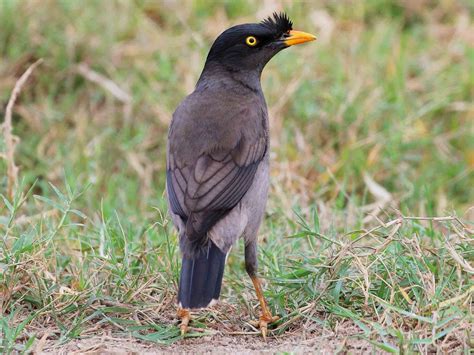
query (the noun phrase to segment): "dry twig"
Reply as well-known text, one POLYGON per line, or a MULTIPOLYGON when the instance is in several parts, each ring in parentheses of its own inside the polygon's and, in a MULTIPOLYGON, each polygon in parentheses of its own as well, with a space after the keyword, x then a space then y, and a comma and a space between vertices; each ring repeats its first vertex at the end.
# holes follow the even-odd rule
POLYGON ((12 132, 12 115, 13 107, 17 98, 20 93, 23 86, 26 82, 31 74, 38 65, 42 63, 43 59, 39 59, 31 65, 23 74, 16 83, 6 107, 4 122, 1 126, 5 142, 6 148, 5 154, 0 155, 0 157, 5 159, 7 163, 7 196, 11 199, 13 199, 14 192, 14 188, 17 184, 18 176, 18 168, 15 163, 14 158, 15 146, 18 144, 19 140, 12 132))
POLYGON ((132 103, 132 96, 124 89, 120 87, 117 83, 101 74, 93 70, 88 66, 84 63, 80 63, 76 68, 76 72, 91 82, 97 84, 112 95, 116 99, 123 104, 123 109, 124 117, 125 121, 129 121, 131 115, 132 103))

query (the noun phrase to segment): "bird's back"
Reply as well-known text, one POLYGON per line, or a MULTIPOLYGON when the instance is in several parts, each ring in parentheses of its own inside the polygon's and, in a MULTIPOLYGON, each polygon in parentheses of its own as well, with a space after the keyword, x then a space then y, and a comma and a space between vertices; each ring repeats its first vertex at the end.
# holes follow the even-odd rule
POLYGON ((224 82, 225 85, 201 88, 190 95, 179 105, 174 114, 169 133, 167 159, 167 186, 171 210, 180 217, 174 219, 186 244, 197 250, 205 239, 207 232, 239 202, 250 186, 256 171, 268 148, 268 125, 267 110, 263 95, 239 88, 238 84, 232 85, 224 82))
POLYGON ((168 160, 171 154, 182 164, 192 165, 200 155, 208 153, 217 148, 232 150, 243 136, 252 141, 263 134, 268 135, 267 110, 264 98, 254 94, 250 95, 230 95, 223 89, 215 88, 194 92, 185 98, 174 113, 169 132, 168 160))

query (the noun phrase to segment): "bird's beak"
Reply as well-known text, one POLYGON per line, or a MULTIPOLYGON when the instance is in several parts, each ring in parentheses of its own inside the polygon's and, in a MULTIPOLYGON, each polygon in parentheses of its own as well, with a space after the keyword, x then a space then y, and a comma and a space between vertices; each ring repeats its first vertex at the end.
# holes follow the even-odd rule
POLYGON ((303 43, 310 41, 316 40, 316 36, 313 35, 305 32, 293 30, 292 29, 289 33, 289 37, 286 37, 284 41, 285 45, 290 46, 303 43))

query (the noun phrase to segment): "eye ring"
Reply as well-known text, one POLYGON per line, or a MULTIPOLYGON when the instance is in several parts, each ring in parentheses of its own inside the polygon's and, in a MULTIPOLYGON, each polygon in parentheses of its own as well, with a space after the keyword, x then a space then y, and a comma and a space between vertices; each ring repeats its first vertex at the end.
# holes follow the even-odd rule
POLYGON ((253 36, 248 36, 246 39, 246 44, 249 46, 254 47, 257 43, 257 39, 253 36))

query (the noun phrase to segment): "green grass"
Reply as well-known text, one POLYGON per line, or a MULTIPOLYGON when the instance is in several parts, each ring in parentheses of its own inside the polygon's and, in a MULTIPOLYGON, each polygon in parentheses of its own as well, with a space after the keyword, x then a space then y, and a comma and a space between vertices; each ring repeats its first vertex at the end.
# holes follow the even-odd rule
MULTIPOLYGON (((263 86, 271 113, 272 145, 272 184, 266 219, 261 229, 260 272, 266 279, 266 296, 273 310, 282 317, 271 334, 278 337, 303 329, 314 336, 355 323, 357 331, 346 337, 364 339, 376 349, 393 352, 467 350, 474 345, 472 309, 474 253, 473 241, 474 163, 474 51, 471 45, 473 7, 467 2, 430 3, 421 8, 387 0, 350 3, 327 1, 317 7, 300 1, 285 7, 297 28, 318 34, 318 42, 285 51, 272 60, 263 74, 263 86), (439 221, 435 216, 451 216, 439 221)), ((26 84, 14 108, 13 125, 19 140, 15 158, 21 172, 14 199, 7 197, 7 176, 0 174, 0 348, 4 353, 32 350, 43 336, 59 344, 109 331, 149 342, 168 344, 181 340, 174 318, 179 259, 175 233, 167 216, 164 183, 166 132, 173 109, 194 86, 213 38, 222 30, 235 23, 254 21, 259 13, 269 14, 274 8, 264 10, 247 1, 186 3, 185 7, 142 1, 87 1, 87 5, 72 1, 45 2, 4 0, 0 4, 0 107, 5 107, 16 80, 35 59, 45 59, 26 84), (84 76, 77 67, 81 64, 118 84, 131 98, 125 101, 84 76)), ((259 315, 255 297, 243 267, 243 249, 240 243, 229 257, 222 294, 225 306, 199 314, 190 337, 255 330, 245 322, 259 315)), ((5 141, 0 136, 0 152, 5 152, 5 141)), ((6 162, 0 159, 0 171, 6 171, 6 162)))

